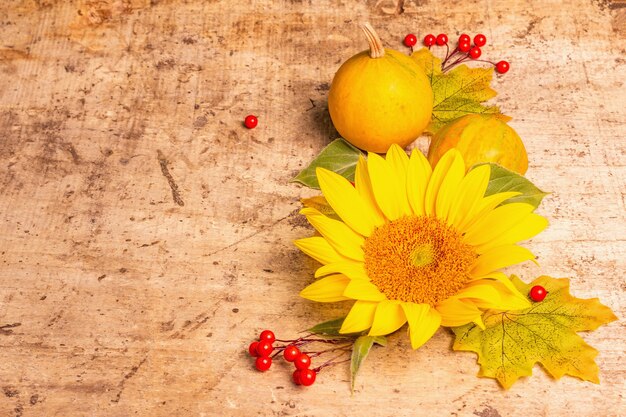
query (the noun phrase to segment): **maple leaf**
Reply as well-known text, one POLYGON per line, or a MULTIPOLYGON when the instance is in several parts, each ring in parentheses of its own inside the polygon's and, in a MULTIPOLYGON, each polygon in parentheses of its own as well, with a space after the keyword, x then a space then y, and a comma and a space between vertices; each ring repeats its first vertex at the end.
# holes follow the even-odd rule
POLYGON ((549 293, 542 302, 534 302, 530 308, 516 311, 499 311, 489 310, 483 315, 484 331, 474 323, 452 329, 456 337, 453 350, 470 351, 478 353, 478 363, 481 367, 479 376, 495 378, 506 390, 522 376, 531 376, 534 364, 540 362, 546 371, 556 379, 566 374, 599 384, 598 367, 594 360, 598 352, 586 343, 576 332, 593 330, 602 325, 617 319, 610 309, 600 303, 598 299, 578 299, 569 294, 569 280, 565 278, 560 279, 544 276, 537 278, 530 284, 526 284, 513 275, 510 279, 522 294, 527 294, 534 285, 542 285, 549 293))
POLYGON ((441 60, 433 55, 426 47, 412 53, 412 58, 425 72, 430 81, 434 96, 432 120, 426 131, 434 134, 440 128, 451 121, 468 114, 499 114, 504 121, 509 121, 510 117, 501 114, 500 110, 496 105, 487 106, 482 103, 496 96, 497 92, 489 86, 493 76, 493 68, 470 68, 464 64, 460 65, 449 71, 444 73, 441 68, 441 60))

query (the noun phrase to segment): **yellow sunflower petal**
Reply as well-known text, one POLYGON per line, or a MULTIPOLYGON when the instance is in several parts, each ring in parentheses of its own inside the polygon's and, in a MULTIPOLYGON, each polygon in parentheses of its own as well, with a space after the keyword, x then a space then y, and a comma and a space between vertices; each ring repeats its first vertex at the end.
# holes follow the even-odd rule
POLYGON ((454 327, 463 325, 472 322, 481 316, 481 312, 472 302, 464 301, 454 298, 449 298, 437 304, 435 308, 441 315, 441 326, 454 327))
POLYGON ((395 171, 404 175, 405 177, 407 171, 409 162, 409 158, 405 151, 397 144, 392 144, 388 150, 386 156, 386 160, 391 164, 395 171))
POLYGON ((479 245, 475 247, 476 252, 480 254, 488 251, 498 246, 512 244, 529 239, 541 232, 548 226, 548 219, 534 213, 531 213, 517 224, 505 232, 483 244, 479 245))
POLYGON ((491 273, 471 279, 468 283, 468 285, 472 285, 475 283, 480 283, 484 280, 492 280, 500 283, 507 289, 509 293, 518 294, 523 298, 526 298, 520 294, 515 286, 512 282, 507 275, 502 272, 491 272, 491 273))
POLYGON ((457 228, 459 231, 464 232, 476 222, 480 220, 486 214, 492 211, 496 207, 509 198, 522 194, 518 192, 504 192, 495 194, 482 198, 477 205, 473 208, 471 212, 466 214, 465 219, 461 221, 457 228))
POLYGON ((453 226, 458 227, 465 219, 468 213, 470 213, 477 207, 487 188, 490 176, 490 169, 489 165, 482 165, 473 169, 464 177, 459 186, 459 195, 451 207, 448 218, 453 226))
POLYGON ((390 163, 375 153, 368 154, 368 168, 374 196, 378 205, 386 218, 392 221, 410 213, 405 189, 400 189, 398 175, 390 163))
POLYGON ((505 245, 493 249, 479 256, 470 273, 471 276, 476 277, 482 276, 506 267, 528 260, 534 260, 535 257, 531 251, 523 247, 515 245, 505 245))
POLYGON ((452 163, 439 188, 436 198, 435 209, 435 213, 437 217, 451 224, 451 220, 449 216, 452 206, 458 197, 460 190, 460 185, 465 175, 465 165, 461 156, 453 159, 452 163))
POLYGON ((448 173, 451 169, 455 172, 457 171, 460 164, 464 167, 464 163, 462 157, 458 151, 453 148, 446 152, 436 165, 430 179, 426 190, 424 207, 426 216, 436 215, 436 201, 442 184, 448 173))
POLYGON ((376 214, 372 213, 371 206, 363 200, 355 188, 347 179, 333 172, 323 168, 318 167, 316 170, 317 177, 324 196, 333 209, 344 222, 356 232, 366 237, 370 235, 375 228, 385 223, 377 223, 376 214))
POLYGON ((458 292, 453 298, 462 299, 460 300, 470 299, 474 305, 481 307, 481 304, 489 303, 497 305, 501 302, 501 294, 496 288, 486 283, 485 283, 468 286, 458 292))
POLYGON ((376 218, 376 224, 384 224, 386 220, 375 199, 372 188, 366 161, 364 157, 360 155, 356 166, 355 177, 355 188, 364 201, 369 205, 371 210, 376 218))
POLYGON ((379 302, 374 302, 357 300, 344 320, 341 328, 339 332, 343 334, 360 332, 370 328, 373 321, 375 312, 379 302))
POLYGON ((389 334, 395 331, 401 327, 406 323, 406 317, 402 306, 402 302, 393 300, 395 301, 382 301, 378 303, 371 328, 369 332, 369 336, 380 336, 389 334))
POLYGON ((532 205, 523 203, 511 203, 496 208, 482 217, 469 228, 467 230, 463 238, 464 242, 473 246, 477 246, 488 242, 501 235, 522 221, 527 216, 531 213, 534 208, 532 205))
POLYGON ((304 208, 299 212, 306 216, 308 221, 324 237, 337 252, 351 259, 362 261, 364 260, 364 255, 362 247, 364 242, 364 238, 355 232, 345 224, 343 222, 326 217, 317 210, 310 208, 304 208))
POLYGON ((515 289, 513 293, 502 282, 486 279, 472 281, 468 284, 468 288, 490 286, 500 294, 498 299, 484 299, 475 298, 473 301, 476 306, 482 309, 509 310, 517 310, 529 308, 531 304, 526 297, 525 297, 515 289))
POLYGON ((352 279, 360 279, 364 280, 369 281, 369 277, 368 277, 364 267, 364 264, 360 262, 346 261, 342 262, 337 262, 328 264, 321 267, 316 270, 315 277, 317 278, 328 275, 333 274, 339 273, 344 275, 352 279))
POLYGON ((406 185, 407 189, 407 195, 409 202, 414 214, 419 216, 424 215, 424 198, 429 181, 432 173, 432 169, 428 161, 421 151, 414 149, 411 154, 407 171, 407 181, 406 185))
POLYGON ((357 300, 374 301, 381 301, 386 300, 386 296, 382 293, 379 290, 376 286, 367 280, 357 279, 352 279, 349 283, 344 289, 343 294, 346 297, 357 300))
POLYGON ((295 246, 299 248, 303 252, 314 259, 323 264, 335 263, 347 260, 337 252, 323 237, 316 236, 314 237, 305 238, 294 241, 295 246))
POLYGON ((412 348, 417 349, 430 339, 439 327, 441 321, 441 317, 437 311, 431 308, 431 306, 427 304, 419 304, 404 302, 402 306, 409 325, 409 332, 412 348))
POLYGON ((401 201, 400 205, 403 207, 404 215, 410 215, 411 212, 406 191, 407 171, 409 162, 409 158, 404 150, 400 146, 393 144, 387 152, 386 159, 395 174, 397 189, 398 187, 398 194, 397 196, 401 201))
POLYGON ((342 294, 351 280, 347 277, 339 274, 329 276, 316 281, 305 288, 300 292, 300 296, 313 301, 322 302, 335 302, 349 299, 342 294))

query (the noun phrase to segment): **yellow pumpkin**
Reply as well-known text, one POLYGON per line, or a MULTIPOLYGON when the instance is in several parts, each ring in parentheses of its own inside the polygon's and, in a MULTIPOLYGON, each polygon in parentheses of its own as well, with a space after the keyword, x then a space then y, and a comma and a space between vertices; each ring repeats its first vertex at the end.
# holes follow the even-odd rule
POLYGON ((418 138, 431 120, 433 101, 433 93, 429 81, 420 67, 407 55, 391 49, 384 49, 379 37, 368 23, 361 26, 367 37, 370 49, 357 54, 343 63, 335 75, 329 92, 328 107, 333 124, 342 137, 357 147, 367 151, 383 153, 394 143, 405 147, 418 138))
POLYGON ((463 156, 468 167, 478 163, 489 162, 494 162, 508 169, 523 175, 528 169, 528 157, 523 142, 515 130, 497 116, 493 115, 470 114, 462 117, 441 128, 432 138, 428 153, 428 159, 433 167, 450 148, 456 148, 463 156))

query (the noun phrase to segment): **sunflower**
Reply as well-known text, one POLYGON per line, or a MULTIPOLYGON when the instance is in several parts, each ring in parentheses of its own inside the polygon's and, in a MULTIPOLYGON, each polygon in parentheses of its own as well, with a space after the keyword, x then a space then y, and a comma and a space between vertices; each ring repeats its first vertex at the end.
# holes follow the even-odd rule
POLYGON ((340 333, 368 332, 371 336, 387 335, 407 324, 412 347, 416 349, 429 340, 440 326, 459 326, 472 322, 484 328, 481 318, 482 309, 514 310, 528 307, 529 303, 500 269, 534 258, 533 253, 515 243, 531 238, 547 226, 547 220, 534 213, 532 205, 521 203, 500 204, 519 193, 509 191, 484 197, 491 171, 488 165, 479 166, 467 172, 462 156, 455 148, 447 152, 433 170, 420 150, 413 151, 410 157, 399 146, 393 145, 384 158, 371 152, 366 161, 362 156, 357 163, 354 186, 346 179, 326 169, 318 168, 317 175, 322 193, 338 217, 333 219, 312 208, 304 208, 301 212, 321 235, 295 241, 296 247, 323 264, 314 274, 318 280, 301 291, 302 297, 319 302, 355 301, 341 327, 340 333))

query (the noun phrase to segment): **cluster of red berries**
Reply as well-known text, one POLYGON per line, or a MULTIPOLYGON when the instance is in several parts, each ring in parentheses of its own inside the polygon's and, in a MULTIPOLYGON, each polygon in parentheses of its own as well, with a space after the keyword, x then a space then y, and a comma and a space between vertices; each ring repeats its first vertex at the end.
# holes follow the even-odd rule
MULTIPOLYGON (((457 45, 450 53, 449 40, 446 34, 442 33, 436 36, 429 34, 424 37, 423 44, 429 48, 435 45, 440 46, 446 46, 447 50, 446 56, 442 63, 442 69, 444 72, 454 66, 462 62, 470 59, 474 60, 478 60, 482 54, 481 48, 487 43, 486 37, 482 34, 475 34, 472 45, 470 36, 466 34, 460 34, 457 45), (456 58, 454 61, 451 60, 452 56, 456 58)), ((481 61, 487 62, 493 65, 498 73, 503 74, 509 70, 510 64, 503 60, 496 63, 489 61, 481 61)), ((404 39, 404 44, 408 47, 413 48, 417 43, 417 37, 413 34, 408 34, 404 39)))
POLYGON ((276 351, 274 355, 270 356, 275 349, 274 343, 277 339, 271 330, 265 330, 261 332, 258 341, 254 341, 250 344, 248 349, 250 356, 256 357, 255 364, 256 369, 260 371, 266 371, 270 369, 273 358, 282 352, 284 359, 288 362, 292 362, 296 368, 292 375, 293 381, 296 385, 311 386, 315 381, 319 369, 310 369, 311 363, 311 357, 305 353, 300 351, 298 347, 293 344, 281 346, 276 346, 276 351))

